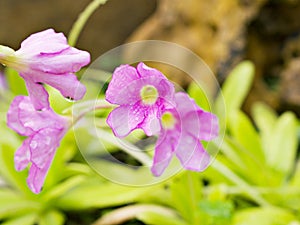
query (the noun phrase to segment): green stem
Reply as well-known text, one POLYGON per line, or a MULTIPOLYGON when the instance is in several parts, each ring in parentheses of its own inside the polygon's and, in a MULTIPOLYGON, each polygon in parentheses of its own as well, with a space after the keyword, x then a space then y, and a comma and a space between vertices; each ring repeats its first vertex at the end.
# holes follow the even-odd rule
POLYGON ((259 192, 253 188, 246 182, 239 177, 227 167, 220 162, 216 159, 215 160, 211 166, 215 169, 221 173, 227 178, 240 187, 244 189, 247 194, 255 201, 259 204, 263 206, 269 206, 272 205, 268 202, 262 197, 261 196, 259 192))
POLYGON ((107 141, 113 145, 119 148, 139 161, 144 165, 150 167, 152 163, 152 161, 150 157, 140 149, 126 140, 122 139, 117 140, 117 138, 112 134, 102 129, 98 129, 97 132, 98 133, 100 134, 101 139, 107 141))
POLYGON ((106 0, 93 0, 84 10, 79 16, 78 18, 73 25, 69 34, 68 38, 68 42, 70 46, 75 46, 75 45, 80 34, 84 26, 89 18, 97 8, 101 5, 106 3, 108 1, 106 0))
MULTIPOLYGON (((82 111, 80 111, 79 115, 74 115, 74 113, 73 113, 73 119, 71 127, 72 126, 73 126, 81 119, 87 114, 96 110, 103 109, 107 109, 112 108, 115 106, 104 100, 99 100, 95 102, 94 100, 91 101, 89 101, 77 104, 74 107, 81 108, 85 107, 84 108, 82 111), (91 104, 94 103, 96 104, 91 104)), ((64 110, 63 113, 69 113, 67 112, 71 110, 71 107, 64 110)), ((73 110, 73 112, 74 112, 74 109, 72 106, 73 110)))

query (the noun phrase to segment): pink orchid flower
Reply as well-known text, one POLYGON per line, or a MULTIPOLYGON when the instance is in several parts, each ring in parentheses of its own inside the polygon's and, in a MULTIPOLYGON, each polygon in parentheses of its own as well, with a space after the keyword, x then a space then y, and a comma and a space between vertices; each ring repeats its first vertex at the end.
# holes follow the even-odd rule
POLYGON ((106 92, 106 99, 109 103, 120 105, 112 111, 107 118, 107 122, 117 137, 125 137, 132 131, 139 128, 143 129, 146 135, 150 136, 160 131, 159 117, 162 111, 166 109, 174 107, 174 87, 161 72, 153 68, 148 67, 143 63, 138 63, 137 68, 127 65, 122 65, 114 70, 111 81, 106 92))
POLYGON ((210 157, 203 147, 200 141, 203 140, 208 141, 218 136, 219 129, 217 117, 213 114, 202 110, 186 93, 179 92, 175 94, 176 108, 165 110, 161 117, 161 131, 155 147, 154 161, 151 170, 155 176, 160 176, 165 170, 174 154, 176 155, 185 169, 197 171, 203 171, 209 165, 210 157))
POLYGON ((74 73, 78 71, 90 62, 90 55, 87 51, 82 51, 68 45, 66 37, 61 33, 57 33, 52 29, 48 29, 31 35, 21 43, 21 48, 16 51, 8 47, 0 45, 0 63, 13 68, 18 71, 21 77, 25 80, 29 95, 36 110, 40 110, 49 107, 48 94, 42 84, 47 84, 59 90, 64 97, 74 100, 78 100, 82 98, 86 91, 85 87, 77 79, 74 73))
POLYGON ((32 192, 39 193, 42 187, 47 173, 51 164, 57 148, 58 148, 61 140, 67 131, 70 125, 70 122, 67 118, 60 116, 53 112, 51 108, 45 109, 41 111, 36 111, 29 97, 25 96, 17 96, 13 101, 9 109, 7 116, 7 123, 9 127, 24 136, 29 136, 25 140, 20 148, 16 151, 14 159, 16 170, 20 171, 26 168, 31 163, 29 171, 29 175, 27 179, 27 183, 32 192))

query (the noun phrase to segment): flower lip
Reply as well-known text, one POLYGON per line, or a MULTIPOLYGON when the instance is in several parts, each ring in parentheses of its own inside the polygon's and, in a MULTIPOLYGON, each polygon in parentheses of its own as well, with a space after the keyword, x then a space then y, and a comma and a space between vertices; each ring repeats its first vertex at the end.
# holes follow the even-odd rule
POLYGON ((151 105, 155 104, 158 98, 158 92, 156 88, 152 85, 144 85, 140 91, 140 94, 143 104, 147 105, 151 105))
POLYGON ((51 108, 40 111, 36 111, 31 100, 28 96, 17 96, 12 102, 7 115, 7 125, 9 127, 23 136, 27 136, 20 148, 16 151, 14 160, 15 164, 15 168, 19 171, 25 169, 30 164, 29 174, 27 181, 29 188, 36 194, 40 192, 57 148, 58 148, 61 140, 70 127, 71 123, 70 118, 61 116, 55 113, 51 108))
POLYGON ((177 120, 173 114, 169 111, 166 112, 162 115, 161 120, 162 127, 166 130, 170 130, 174 129, 175 126, 177 122, 177 120))

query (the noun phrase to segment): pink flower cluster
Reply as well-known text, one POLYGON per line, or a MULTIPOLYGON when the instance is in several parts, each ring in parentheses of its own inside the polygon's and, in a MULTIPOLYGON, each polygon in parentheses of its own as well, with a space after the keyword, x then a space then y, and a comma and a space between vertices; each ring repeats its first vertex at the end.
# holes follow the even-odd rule
POLYGON ((7 115, 7 123, 9 127, 24 136, 29 136, 15 154, 15 166, 17 170, 22 170, 26 168, 28 164, 31 164, 27 181, 29 188, 35 193, 39 193, 42 187, 47 173, 51 164, 57 148, 60 142, 70 125, 68 119, 56 114, 50 107, 48 97, 48 93, 44 87, 44 84, 50 85, 60 91, 63 96, 74 100, 78 100, 82 98, 86 91, 85 87, 77 80, 75 73, 90 62, 90 55, 88 52, 79 50, 68 45, 66 37, 61 33, 56 33, 52 28, 44 31, 33 34, 21 43, 21 48, 17 51, 5 46, 0 46, 0 63, 16 70, 25 81, 29 97, 25 96, 17 96, 12 102, 7 115))
POLYGON ((214 114, 204 111, 185 93, 181 92, 175 93, 174 87, 170 81, 159 71, 153 68, 148 67, 143 63, 138 63, 137 68, 127 65, 122 65, 115 69, 110 83, 106 92, 106 100, 111 103, 119 105, 108 115, 107 122, 117 137, 125 137, 132 131, 139 128, 144 130, 145 134, 149 136, 157 133, 158 139, 155 148, 154 160, 151 170, 155 176, 160 176, 165 170, 174 154, 176 155, 185 169, 197 171, 203 171, 208 165, 210 161, 210 156, 205 150, 200 140, 209 141, 218 136, 219 129, 218 124, 218 119, 214 114))

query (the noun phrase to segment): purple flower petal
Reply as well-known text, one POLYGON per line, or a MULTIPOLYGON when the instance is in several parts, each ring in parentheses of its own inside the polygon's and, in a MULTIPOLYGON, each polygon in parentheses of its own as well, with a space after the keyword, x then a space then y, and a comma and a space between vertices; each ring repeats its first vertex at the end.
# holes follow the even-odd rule
POLYGON ((47 84, 51 86, 60 91, 60 92, 64 97, 69 98, 72 100, 80 100, 84 95, 86 91, 86 90, 85 86, 78 81, 76 76, 72 73, 60 75, 47 76, 43 73, 38 75, 34 75, 37 77, 36 79, 43 83, 47 84))
POLYGON ((32 164, 29 170, 29 174, 27 180, 28 187, 29 187, 32 192, 36 194, 40 193, 41 190, 43 185, 48 171, 53 158, 53 155, 51 155, 47 160, 44 167, 40 168, 34 164, 32 164))
POLYGON ((30 67, 31 70, 44 72, 45 73, 49 73, 55 75, 65 74, 69 73, 73 73, 79 71, 83 66, 87 65, 90 61, 90 56, 88 52, 82 51, 72 47, 67 47, 62 51, 55 53, 42 53, 31 58, 30 67))
POLYGON ((194 100, 189 97, 186 93, 182 92, 177 92, 175 96, 176 100, 176 109, 180 114, 181 119, 183 119, 188 113, 196 111, 202 111, 202 109, 196 104, 194 100))
POLYGON ((35 109, 38 110, 47 109, 50 107, 48 99, 49 96, 42 83, 33 82, 31 79, 25 79, 25 81, 29 96, 35 109))
POLYGON ((16 151, 14 158, 15 167, 17 171, 21 171, 21 170, 25 169, 30 161, 31 156, 30 153, 29 145, 31 141, 31 138, 27 138, 23 143, 21 147, 16 151))
POLYGON ((60 52, 67 48, 69 48, 66 37, 61 33, 57 33, 52 29, 48 29, 31 35, 24 40, 21 44, 21 48, 16 52, 21 55, 35 55, 43 53, 55 53, 60 52))
POLYGON ((189 112, 184 118, 184 121, 187 121, 183 123, 183 129, 187 131, 196 138, 207 141, 211 140, 217 137, 219 132, 218 119, 214 114, 208 112, 200 111, 189 112))
MULTIPOLYGON (((170 153, 169 147, 174 152, 185 169, 197 171, 202 171, 207 168, 210 162, 210 157, 203 147, 200 141, 203 140, 210 140, 214 138, 218 135, 219 128, 218 127, 218 120, 216 116, 208 112, 203 111, 186 93, 176 93, 175 96, 176 104, 176 108, 164 111, 161 116, 161 123, 162 131, 159 137, 160 142, 157 142, 156 147, 163 145, 167 152, 168 153, 164 153, 163 150, 157 151, 155 148, 155 154, 154 165, 161 159, 165 158, 164 154, 170 153), (167 134, 168 138, 163 139, 161 136, 167 134)), ((151 170, 156 177, 165 167, 161 169, 151 170)), ((167 165, 163 164, 161 165, 165 166, 167 165)))
POLYGON ((58 147, 61 140, 69 127, 69 122, 67 119, 56 114, 50 108, 40 111, 36 111, 29 97, 25 96, 18 96, 13 101, 9 110, 7 121, 8 126, 23 135, 28 137, 17 151, 15 154, 15 166, 17 170, 21 170, 31 163, 31 167, 29 171, 29 176, 27 180, 30 189, 35 193, 39 193, 43 184, 47 172, 51 163, 57 147, 58 147))
POLYGON ((25 136, 29 136, 33 135, 41 129, 48 127, 56 128, 57 129, 61 129, 65 124, 64 118, 59 117, 51 110, 37 111, 35 110, 29 97, 25 96, 19 96, 14 99, 8 112, 7 122, 9 127, 16 131, 20 134, 25 136))
POLYGON ((136 86, 140 84, 136 82, 133 81, 139 80, 139 76, 135 68, 131 66, 127 65, 122 65, 118 67, 117 67, 113 73, 112 79, 110 82, 106 92, 106 100, 111 103, 116 104, 134 104, 138 101, 140 100, 139 97, 139 92, 140 86, 136 86))
POLYGON ((83 66, 87 65, 90 61, 90 56, 88 52, 82 51, 72 47, 68 45, 66 37, 61 33, 55 33, 54 29, 49 29, 44 31, 33 34, 26 39, 21 43, 21 48, 16 52, 16 56, 18 56, 28 63, 31 70, 43 72, 53 74, 63 74, 76 72, 80 70, 83 66))
POLYGON ((149 107, 147 116, 145 118, 142 123, 141 122, 138 126, 138 128, 144 129, 143 130, 147 136, 151 136, 158 133, 160 130, 160 121, 159 121, 156 108, 154 109, 150 107, 149 107))
POLYGON ((17 132, 21 135, 28 136, 32 134, 33 134, 34 131, 29 127, 25 126, 24 125, 20 120, 19 113, 20 115, 20 104, 23 104, 21 103, 26 102, 28 97, 22 96, 17 96, 12 102, 7 114, 7 123, 8 127, 9 127, 17 132))
POLYGON ((177 140, 167 134, 162 134, 160 138, 158 140, 155 149, 155 151, 153 159, 153 164, 151 168, 151 172, 152 172, 154 176, 159 176, 162 174, 169 164, 173 156, 174 145, 176 145, 177 140))
POLYGON ((140 62, 137 66, 137 71, 139 75, 139 77, 143 78, 144 77, 154 76, 158 79, 166 79, 166 77, 158 70, 154 68, 149 67, 142 62, 140 62))
POLYGON ((205 150, 199 140, 196 139, 188 135, 182 135, 180 139, 178 145, 176 149, 176 155, 185 169, 190 170, 198 171, 202 171, 208 167, 210 161, 210 157, 209 155, 205 150))
POLYGON ((52 157, 54 153, 59 146, 60 142, 61 139, 64 134, 63 128, 61 129, 57 129, 45 128, 40 130, 31 138, 30 144, 31 162, 33 163, 40 168, 42 168, 46 166, 47 160, 51 155, 52 157))
POLYGON ((144 113, 142 109, 136 106, 120 106, 112 111, 109 115, 107 119, 108 124, 112 129, 116 137, 124 137, 128 135, 132 130, 136 129, 139 124, 144 120, 144 113))

